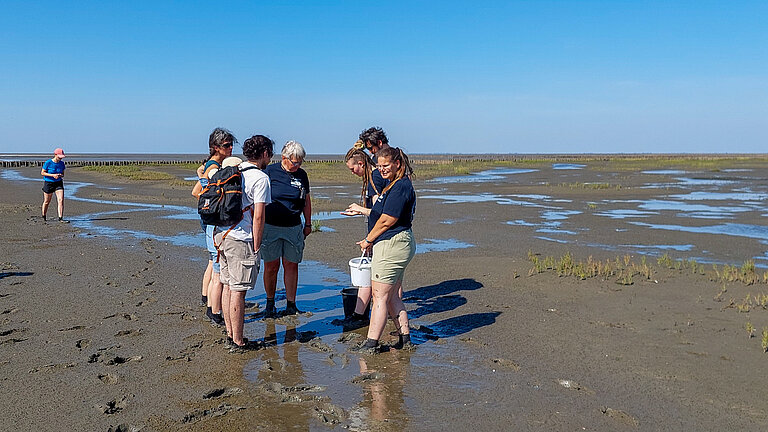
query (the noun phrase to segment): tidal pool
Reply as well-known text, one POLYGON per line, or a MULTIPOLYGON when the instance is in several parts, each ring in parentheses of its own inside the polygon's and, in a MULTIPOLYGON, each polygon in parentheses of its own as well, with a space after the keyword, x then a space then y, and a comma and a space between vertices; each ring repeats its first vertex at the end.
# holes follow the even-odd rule
POLYGON ((533 169, 498 168, 465 175, 440 177, 428 180, 427 183, 449 184, 454 183, 472 183, 493 182, 505 180, 509 176, 518 174, 531 173, 539 170, 533 169))

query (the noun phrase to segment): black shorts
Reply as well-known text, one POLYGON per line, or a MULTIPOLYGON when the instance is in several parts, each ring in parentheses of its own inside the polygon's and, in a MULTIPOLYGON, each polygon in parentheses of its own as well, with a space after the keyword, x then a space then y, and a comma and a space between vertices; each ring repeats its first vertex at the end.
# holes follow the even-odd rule
POLYGON ((53 182, 44 181, 44 184, 42 188, 42 191, 47 194, 53 193, 57 190, 61 189, 62 190, 64 189, 62 180, 58 180, 53 182))

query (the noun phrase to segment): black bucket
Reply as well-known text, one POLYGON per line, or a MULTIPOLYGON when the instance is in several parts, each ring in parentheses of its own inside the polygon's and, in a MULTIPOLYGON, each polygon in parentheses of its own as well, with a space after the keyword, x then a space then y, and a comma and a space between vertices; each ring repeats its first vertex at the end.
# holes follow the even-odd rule
MULTIPOLYGON (((341 290, 344 313, 345 318, 351 317, 355 310, 356 305, 357 301, 358 289, 357 287, 349 287, 341 290)), ((364 315, 368 316, 370 309, 370 301, 364 313, 364 315)))

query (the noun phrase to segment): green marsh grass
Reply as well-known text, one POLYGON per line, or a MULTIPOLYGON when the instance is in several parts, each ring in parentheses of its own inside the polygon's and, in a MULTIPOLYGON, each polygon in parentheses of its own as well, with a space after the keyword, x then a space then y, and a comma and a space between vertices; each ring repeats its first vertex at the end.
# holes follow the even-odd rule
POLYGON ((754 337, 754 333, 755 329, 754 325, 750 322, 746 322, 745 325, 745 330, 747 331, 748 335, 749 339, 750 338, 754 337))
POLYGON ((654 271, 647 263, 644 256, 639 263, 633 262, 629 255, 603 261, 597 260, 590 256, 585 260, 575 260, 571 253, 567 252, 558 259, 552 256, 542 257, 529 250, 528 259, 533 264, 529 272, 529 276, 550 271, 555 271, 559 277, 573 276, 580 280, 598 277, 606 281, 616 276, 616 283, 624 285, 634 285, 634 277, 638 276, 645 280, 651 280, 654 271))
POLYGON ((768 352, 768 327, 763 327, 762 334, 762 339, 761 344, 764 352, 768 352))

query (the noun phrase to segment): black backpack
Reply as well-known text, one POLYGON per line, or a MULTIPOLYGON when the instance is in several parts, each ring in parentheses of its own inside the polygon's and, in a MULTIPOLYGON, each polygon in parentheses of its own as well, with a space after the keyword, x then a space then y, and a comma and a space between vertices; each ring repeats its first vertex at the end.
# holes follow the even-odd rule
POLYGON ((199 197, 198 206, 198 212, 203 222, 208 225, 225 226, 235 226, 242 218, 243 212, 249 209, 241 209, 242 193, 242 172, 257 168, 250 166, 241 170, 237 167, 226 167, 219 170, 213 175, 199 197))

